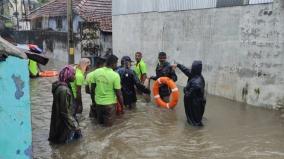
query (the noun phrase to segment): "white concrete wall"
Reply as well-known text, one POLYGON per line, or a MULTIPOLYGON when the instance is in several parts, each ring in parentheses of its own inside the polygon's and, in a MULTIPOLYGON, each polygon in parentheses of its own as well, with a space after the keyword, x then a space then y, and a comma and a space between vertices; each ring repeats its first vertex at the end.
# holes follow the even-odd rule
MULTIPOLYGON (((50 51, 45 48, 47 48, 46 43, 46 41, 43 41, 43 50, 47 52, 47 56, 54 59, 58 59, 60 61, 68 63, 68 60, 67 43, 65 43, 58 41, 54 43, 53 44, 53 50, 51 53, 50 51)), ((75 49, 74 54, 75 58, 75 64, 78 64, 80 59, 81 59, 81 46, 79 42, 76 46, 75 44, 75 49)))
POLYGON ((20 21, 19 24, 19 28, 20 26, 19 30, 30 30, 31 26, 29 21, 20 21))
MULTIPOLYGON (((62 28, 57 28, 57 24, 56 19, 59 17, 50 17, 48 18, 43 18, 42 25, 43 27, 41 28, 45 29, 50 28, 55 31, 66 32, 67 32, 67 21, 66 17, 60 17, 62 21, 62 28)), ((74 33, 78 33, 80 32, 79 23, 80 22, 84 20, 79 16, 75 15, 74 14, 73 23, 73 31, 74 33)))
MULTIPOLYGON (((236 7, 194 10, 175 12, 169 12, 159 13, 155 12, 113 16, 113 51, 120 56, 125 55, 130 55, 134 58, 134 52, 139 51, 143 52, 145 61, 149 64, 150 75, 154 73, 154 68, 157 62, 157 55, 159 51, 163 51, 167 52, 170 62, 177 61, 189 67, 193 60, 202 60, 204 65, 204 69, 203 73, 207 82, 206 89, 211 94, 220 96, 258 106, 269 107, 277 107, 284 106, 284 31, 283 27, 284 19, 284 9, 279 6, 280 0, 275 0, 274 4, 268 4, 252 5, 236 7)), ((179 77, 178 84, 185 85, 187 79, 178 71, 179 77)))

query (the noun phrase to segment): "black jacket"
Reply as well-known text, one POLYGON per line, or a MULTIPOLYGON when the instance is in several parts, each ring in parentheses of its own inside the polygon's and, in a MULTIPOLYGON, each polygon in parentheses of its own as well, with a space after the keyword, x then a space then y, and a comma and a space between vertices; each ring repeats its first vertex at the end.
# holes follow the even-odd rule
POLYGON ((75 119, 73 115, 74 114, 73 103, 74 99, 71 90, 67 85, 66 83, 58 82, 59 81, 52 83, 52 89, 53 99, 52 110, 50 128, 49 137, 49 141, 56 143, 62 143, 67 142, 71 134, 75 132, 78 128, 78 123, 75 119))
POLYGON ((125 106, 126 105, 130 105, 131 103, 135 103, 137 100, 135 87, 136 85, 137 89, 144 93, 149 94, 150 94, 150 90, 145 87, 145 86, 141 84, 138 78, 135 74, 133 70, 123 67, 119 67, 117 70, 118 74, 120 75, 122 88, 121 88, 124 101, 125 106))
POLYGON ((205 86, 205 81, 201 73, 202 71, 202 62, 200 61, 194 61, 192 65, 192 69, 191 70, 180 64, 176 65, 188 78, 187 84, 185 88, 184 89, 184 100, 185 110, 188 121, 194 125, 199 125, 201 124, 202 116, 203 116, 206 102, 206 100, 204 96, 205 86))

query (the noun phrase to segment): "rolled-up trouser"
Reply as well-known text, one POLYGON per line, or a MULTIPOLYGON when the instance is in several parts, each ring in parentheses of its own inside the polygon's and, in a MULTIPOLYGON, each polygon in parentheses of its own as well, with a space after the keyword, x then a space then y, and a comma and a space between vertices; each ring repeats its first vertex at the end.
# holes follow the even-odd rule
POLYGON ((111 104, 113 105, 96 105, 97 121, 98 119, 99 124, 101 124, 105 126, 112 126, 114 118, 115 112, 115 104, 111 104))

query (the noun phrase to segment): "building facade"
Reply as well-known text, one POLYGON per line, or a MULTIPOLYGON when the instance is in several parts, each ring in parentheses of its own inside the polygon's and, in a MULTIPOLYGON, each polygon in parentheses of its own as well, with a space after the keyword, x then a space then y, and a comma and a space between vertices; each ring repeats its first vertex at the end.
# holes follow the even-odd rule
MULTIPOLYGON (((75 60, 77 63, 79 59, 86 54, 81 53, 84 51, 81 36, 81 24, 86 22, 87 23, 99 23, 99 32, 98 34, 99 38, 98 47, 99 51, 93 51, 95 52, 99 52, 99 54, 103 54, 109 50, 112 50, 112 18, 111 14, 112 4, 111 0, 73 0, 72 2, 73 12, 73 32, 76 40, 75 45, 75 60)), ((61 38, 63 34, 67 33, 68 28, 67 23, 67 7, 66 0, 55 0, 40 7, 34 10, 29 14, 29 18, 31 21, 31 26, 33 31, 45 31, 52 32, 52 34, 58 34, 58 36, 54 36, 53 40, 46 38, 42 38, 43 40, 42 44, 44 50, 52 53, 54 58, 56 58, 66 61, 68 58, 68 54, 66 54, 67 44, 67 38, 61 38)))

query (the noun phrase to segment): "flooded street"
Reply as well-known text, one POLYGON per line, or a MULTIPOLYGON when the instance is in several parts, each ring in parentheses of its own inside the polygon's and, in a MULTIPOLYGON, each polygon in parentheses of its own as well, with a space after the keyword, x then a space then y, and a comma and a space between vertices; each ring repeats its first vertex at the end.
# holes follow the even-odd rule
MULTIPOLYGON (((133 159, 137 158, 142 159, 150 158, 157 159, 224 159, 238 159, 242 158, 251 159, 284 159, 284 123, 279 112, 265 109, 248 106, 236 102, 213 96, 207 97, 207 103, 204 118, 204 127, 200 128, 193 127, 187 124, 183 106, 182 97, 178 106, 173 110, 168 110, 156 107, 153 103, 146 103, 142 100, 138 101, 136 110, 126 112, 116 120, 114 126, 107 128, 102 127, 88 117, 90 101, 89 95, 83 94, 83 103, 84 107, 83 114, 84 118, 80 124, 84 137, 80 140, 67 145, 50 145, 48 141, 49 128, 52 104, 51 84, 57 78, 39 78, 30 80, 31 91, 33 140, 33 154, 34 158, 46 159, 50 158, 59 159, 106 159, 110 158, 133 159)), ((59 68, 62 66, 55 66, 59 68)))

